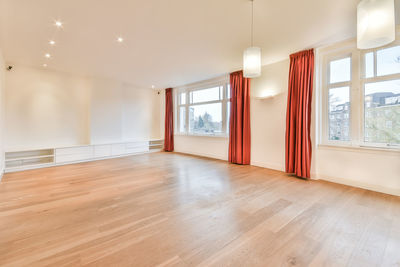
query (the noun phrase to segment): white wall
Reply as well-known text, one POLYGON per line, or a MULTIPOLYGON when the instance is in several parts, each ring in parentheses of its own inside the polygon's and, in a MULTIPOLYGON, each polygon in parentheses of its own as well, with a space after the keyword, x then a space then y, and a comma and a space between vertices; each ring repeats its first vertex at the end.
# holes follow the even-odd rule
POLYGON ((84 77, 45 69, 16 65, 11 72, 6 73, 6 136, 7 140, 6 151, 21 150, 36 148, 43 148, 119 142, 148 140, 152 138, 159 138, 160 132, 159 126, 153 129, 153 124, 159 125, 160 118, 158 109, 160 96, 153 90, 139 88, 113 80, 95 77, 84 77))
POLYGON ((175 151, 178 152, 198 155, 213 158, 224 160, 228 160, 228 153, 229 139, 224 137, 215 137, 199 136, 195 136, 175 135, 174 137, 175 151))
MULTIPOLYGON (((289 60, 286 60, 262 67, 262 76, 252 80, 251 95, 251 130, 252 134, 251 147, 251 164, 263 167, 284 171, 285 167, 285 137, 289 60), (256 99, 268 94, 275 95, 271 98, 261 99, 256 99)), ((392 194, 400 195, 400 152, 365 149, 332 148, 316 144, 317 137, 316 114, 316 100, 318 93, 315 87, 313 99, 312 142, 313 146, 312 178, 322 179, 392 194)), ((196 154, 209 157, 227 160, 228 139, 207 137, 176 136, 175 135, 175 151, 196 154)))
MULTIPOLYGON (((311 128, 313 149, 312 164, 312 178, 327 180, 334 182, 341 183, 387 193, 400 195, 400 152, 387 151, 383 150, 338 148, 317 145, 317 130, 316 122, 318 89, 315 85, 313 100, 313 116, 311 128)), ((278 94, 272 98, 260 100, 252 98, 251 108, 252 142, 252 165, 284 171, 285 167, 285 139, 287 96, 289 66, 290 60, 280 62, 263 67, 261 78, 253 79, 252 89, 252 96, 261 96, 269 93, 278 94)))
POLYGON ((400 195, 400 151, 382 151, 370 149, 339 148, 319 146, 314 156, 317 160, 316 167, 316 178, 350 185, 392 194, 400 195))
POLYGON ((162 97, 153 90, 136 88, 130 85, 107 79, 98 79, 93 82, 93 90, 91 91, 90 132, 90 139, 92 144, 99 144, 123 141, 143 141, 160 138, 160 105, 159 100, 162 97))
POLYGON ((5 122, 6 128, 6 150, 19 150, 35 148, 45 148, 61 146, 68 146, 84 144, 88 143, 88 120, 89 112, 88 107, 91 84, 89 79, 60 72, 16 65, 12 70, 6 73, 6 118, 5 122))
POLYGON ((4 119, 4 109, 5 111, 4 98, 5 78, 5 64, 1 49, 0 50, 0 180, 2 176, 4 171, 4 119))
POLYGON ((285 167, 285 137, 287 92, 288 84, 289 60, 285 60, 277 63, 262 67, 262 76, 252 80, 251 91, 251 140, 252 144, 251 149, 251 164, 259 166, 284 171, 285 167), (263 99, 257 99, 271 94, 273 96, 263 99))
MULTIPOLYGON (((262 76, 256 79, 252 79, 251 92, 251 164, 263 167, 271 168, 280 170, 284 170, 285 158, 284 150, 285 144, 285 132, 287 84, 289 65, 289 59, 273 64, 262 67, 262 76), (274 98, 262 99, 256 98, 267 94, 274 94, 274 98)), ((228 160, 228 154, 229 138, 213 137, 175 135, 175 151, 180 152, 200 155, 224 160, 228 160)))

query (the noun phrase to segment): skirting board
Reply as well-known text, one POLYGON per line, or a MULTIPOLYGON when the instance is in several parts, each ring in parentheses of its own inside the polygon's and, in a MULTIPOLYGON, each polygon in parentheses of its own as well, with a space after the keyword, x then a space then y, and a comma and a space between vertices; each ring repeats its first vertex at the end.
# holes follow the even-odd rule
MULTIPOLYGON (((311 180, 323 180, 335 183, 340 184, 351 186, 382 193, 398 196, 400 196, 400 189, 396 189, 384 187, 363 183, 358 182, 348 179, 333 177, 328 176, 314 173, 311 173, 311 180)), ((285 167, 279 164, 275 164, 267 163, 256 161, 251 161, 251 165, 254 166, 270 169, 285 172, 285 167)), ((210 158, 218 159, 222 160, 227 161, 227 159, 214 154, 192 153, 194 152, 175 151, 181 153, 200 156, 210 158)))
POLYGON ((353 180, 342 178, 333 177, 319 174, 317 176, 317 180, 323 180, 339 184, 347 185, 350 186, 364 189, 382 193, 398 196, 400 196, 400 189, 396 189, 384 187, 378 185, 374 185, 366 183, 358 182, 353 180))
POLYGON ((193 153, 192 151, 176 150, 174 152, 186 154, 197 156, 199 156, 209 158, 222 160, 226 161, 228 160, 226 156, 218 155, 214 154, 202 153, 193 153))
POLYGON ((268 163, 256 161, 251 161, 251 165, 254 166, 270 169, 284 172, 285 170, 284 166, 282 166, 279 164, 272 163, 268 163))

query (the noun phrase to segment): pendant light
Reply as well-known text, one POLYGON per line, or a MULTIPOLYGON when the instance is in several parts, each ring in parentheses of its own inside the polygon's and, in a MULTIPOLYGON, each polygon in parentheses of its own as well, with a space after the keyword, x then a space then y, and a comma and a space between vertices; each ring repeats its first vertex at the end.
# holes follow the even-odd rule
POLYGON ((357 47, 360 49, 369 49, 387 45, 395 40, 395 11, 394 0, 363 0, 358 4, 357 11, 357 47))
POLYGON ((243 56, 243 76, 247 78, 252 78, 259 77, 261 74, 261 48, 253 46, 253 35, 254 13, 254 0, 250 0, 252 3, 252 12, 251 33, 251 47, 248 48, 244 51, 243 56))

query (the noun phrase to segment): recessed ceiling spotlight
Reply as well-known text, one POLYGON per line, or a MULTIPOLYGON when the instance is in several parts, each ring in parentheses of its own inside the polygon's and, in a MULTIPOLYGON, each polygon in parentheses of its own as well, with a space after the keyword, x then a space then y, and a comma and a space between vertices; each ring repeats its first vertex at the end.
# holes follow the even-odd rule
POLYGON ((121 43, 125 40, 121 37, 118 37, 117 40, 117 42, 121 43))
POLYGON ((155 89, 155 86, 153 85, 150 87, 153 89, 155 89))
POLYGON ((45 67, 49 66, 45 63, 41 66, 45 67))
POLYGON ((56 22, 54 23, 57 28, 61 28, 63 25, 63 23, 61 21, 57 20, 58 21, 54 21, 56 22))
POLYGON ((50 58, 52 56, 48 53, 46 53, 45 56, 46 58, 50 58))
POLYGON ((54 40, 50 40, 49 43, 51 45, 55 45, 55 41, 54 40))

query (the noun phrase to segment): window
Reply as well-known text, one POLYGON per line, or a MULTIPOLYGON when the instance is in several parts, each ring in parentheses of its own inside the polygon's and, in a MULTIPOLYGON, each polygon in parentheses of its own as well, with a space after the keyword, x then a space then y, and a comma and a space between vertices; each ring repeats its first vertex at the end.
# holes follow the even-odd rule
POLYGON ((228 134, 230 113, 229 84, 224 80, 213 85, 204 87, 200 85, 199 88, 183 89, 179 90, 177 100, 178 98, 178 115, 177 132, 183 134, 194 135, 225 136, 228 134))
POLYGON ((386 47, 369 50, 359 50, 353 46, 342 49, 328 48, 320 50, 321 77, 320 84, 323 88, 321 96, 322 117, 320 131, 322 143, 338 145, 386 147, 400 148, 400 44, 393 44, 386 47))
POLYGON ((376 62, 377 72, 377 76, 382 76, 391 74, 400 73, 400 46, 395 46, 393 47, 392 47, 376 51, 375 50, 377 63, 376 62))
POLYGON ((330 84, 332 84, 340 82, 346 82, 350 81, 351 73, 351 61, 350 57, 347 57, 342 59, 336 60, 330 62, 330 84))
POLYGON ((364 131, 365 135, 364 139, 365 143, 395 145, 400 143, 400 79, 393 80, 389 80, 378 82, 366 82, 364 86, 364 131))
POLYGON ((328 103, 329 107, 329 140, 349 141, 350 117, 349 115, 350 111, 350 93, 351 71, 351 58, 349 57, 333 60, 329 62, 329 83, 328 87, 329 95, 328 103))
POLYGON ((349 141, 349 128, 350 124, 349 113, 350 97, 349 93, 351 88, 347 87, 331 88, 329 91, 329 115, 330 119, 329 124, 329 140, 336 140, 349 141))

